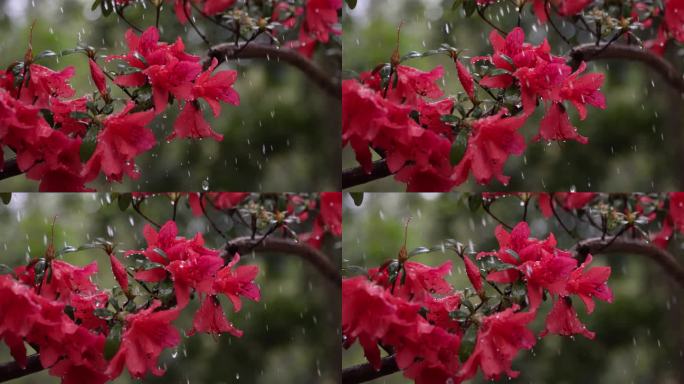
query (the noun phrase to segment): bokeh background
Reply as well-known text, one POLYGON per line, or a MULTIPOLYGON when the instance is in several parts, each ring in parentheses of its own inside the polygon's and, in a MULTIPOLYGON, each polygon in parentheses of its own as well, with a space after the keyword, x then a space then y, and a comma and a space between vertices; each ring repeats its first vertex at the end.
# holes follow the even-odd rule
MULTIPOLYGON (((252 191, 315 191, 337 189, 339 182, 340 156, 340 102, 322 91, 298 70, 288 65, 264 60, 243 60, 220 65, 219 70, 228 68, 238 70, 239 76, 235 86, 241 97, 241 106, 223 105, 221 117, 206 116, 214 129, 225 136, 223 142, 178 140, 168 144, 164 140, 172 130, 176 111, 159 117, 151 124, 160 145, 136 159, 143 176, 136 180, 125 179, 123 184, 106 183, 102 177, 90 185, 100 191, 138 191, 199 190, 203 187, 213 190, 252 191)), ((36 54, 47 49, 57 52, 84 44, 91 45, 103 53, 116 54, 127 51, 122 37, 129 27, 114 14, 103 18, 99 9, 90 11, 94 0, 0 0, 0 65, 4 69, 14 61, 22 59, 27 48, 29 26, 34 20, 33 49, 36 54)), ((202 57, 206 52, 205 45, 191 27, 180 26, 171 7, 165 7, 161 14, 162 40, 170 41, 182 36, 188 52, 202 57)), ((58 70, 71 65, 76 66, 76 75, 72 82, 78 96, 96 90, 90 79, 85 55, 71 55, 60 58, 45 58, 39 63, 58 70)), ((328 49, 318 49, 315 60, 332 74, 340 73, 340 39, 333 40, 328 49)), ((127 19, 144 29, 154 24, 154 11, 146 0, 146 11, 140 6, 126 10, 127 19)), ((0 191, 37 191, 37 183, 19 176, 0 182, 0 191)), ((197 15, 197 24, 213 44, 225 42, 227 32, 197 15)), ((110 84, 115 96, 126 97, 117 87, 110 84)))
MULTIPOLYGON (((256 280, 262 291, 262 300, 257 303, 245 300, 239 313, 227 312, 227 318, 245 333, 240 339, 225 334, 215 339, 208 335, 183 336, 179 349, 163 351, 159 365, 168 368, 166 375, 159 378, 149 375, 145 380, 131 380, 126 370, 114 383, 123 384, 136 382, 180 384, 263 383, 335 383, 339 381, 340 353, 338 333, 340 314, 339 292, 309 264, 291 254, 260 254, 243 255, 240 263, 258 265, 261 270, 256 280)), ((122 212, 109 194, 13 194, 9 205, 0 204, 0 219, 4 229, 0 235, 0 263, 16 266, 26 262, 27 258, 42 256, 50 239, 53 219, 56 215, 54 247, 59 250, 66 245, 79 246, 102 236, 118 243, 117 250, 145 248, 146 244, 141 232, 145 223, 131 208, 122 212)), ((192 216, 184 198, 178 208, 177 222, 180 236, 190 237, 199 232, 204 233, 207 247, 220 248, 226 242, 211 229, 206 219, 192 216)), ((106 255, 99 249, 66 254, 65 260, 76 265, 85 265, 93 261, 99 262, 99 271, 96 282, 103 288, 113 288, 115 284, 106 255)), ((167 197, 161 196, 147 201, 142 208, 146 215, 159 222, 164 222, 172 216, 172 208, 167 197)), ((11 381, 18 384, 59 383, 44 371, 11 381)), ((327 236, 323 251, 339 263, 341 250, 339 242, 327 236)), ((191 329, 193 309, 187 309, 174 324, 181 330, 191 329)), ((11 361, 7 347, 0 344, 0 362, 11 361)), ((210 214, 222 228, 229 228, 230 224, 215 212, 210 214)), ((230 237, 246 235, 244 228, 236 226, 227 233, 230 237)))
MULTIPOLYGON (((597 335, 592 342, 579 335, 573 339, 554 335, 547 336, 530 351, 521 351, 514 361, 512 368, 522 373, 513 383, 560 384, 594 383, 611 384, 636 383, 684 383, 684 309, 682 305, 684 289, 672 282, 660 266, 639 255, 613 254, 595 256, 593 265, 610 265, 613 272, 608 283, 614 294, 614 303, 597 302, 595 311, 589 317, 579 308, 580 319, 597 335)), ((467 196, 455 193, 442 194, 365 193, 361 207, 357 206, 347 193, 344 198, 343 215, 343 269, 346 276, 358 274, 360 268, 377 267, 387 260, 396 257, 403 243, 405 218, 410 217, 407 250, 422 246, 434 246, 449 238, 456 239, 474 251, 491 251, 499 248, 493 233, 497 223, 480 208, 473 212, 469 207, 467 196)), ((528 218, 533 237, 544 238, 551 232, 557 236, 559 248, 568 249, 576 243, 558 225, 554 219, 545 219, 531 203, 528 218)), ((450 259, 453 263, 453 274, 447 278, 457 290, 469 286, 462 263, 453 252, 417 255, 414 261, 436 266, 450 259)), ((513 226, 522 217, 523 211, 518 198, 507 198, 493 203, 492 212, 505 222, 513 226)), ((365 362, 361 348, 357 344, 343 352, 343 367, 365 362)), ((532 326, 536 335, 542 330, 546 312, 551 308, 547 302, 542 307, 543 312, 532 326)), ((407 383, 399 372, 374 381, 378 383, 407 383)), ((680 261, 684 262, 679 237, 670 248, 680 261)), ((580 228, 580 237, 597 236, 585 228, 580 228)), ((473 383, 486 383, 480 372, 473 383)), ((568 224, 572 222, 560 208, 562 216, 568 224)), ((504 378, 499 382, 510 382, 504 378)))
MULTIPOLYGON (((606 73, 606 82, 602 89, 607 99, 607 109, 603 111, 590 107, 587 119, 581 122, 571 107, 571 119, 580 132, 591 141, 586 145, 573 142, 547 144, 529 142, 537 132, 541 112, 537 111, 521 130, 529 145, 523 156, 510 158, 506 164, 504 174, 511 176, 508 190, 529 190, 654 191, 684 188, 680 170, 684 164, 684 125, 684 104, 680 95, 669 87, 658 74, 639 63, 611 60, 589 62, 587 71, 606 73)), ((346 73, 368 71, 381 63, 388 62, 396 43, 396 27, 403 21, 400 44, 400 52, 435 50, 444 42, 465 51, 466 57, 492 53, 487 38, 491 28, 475 15, 467 19, 462 8, 452 12, 453 0, 359 0, 355 10, 345 9, 343 45, 343 67, 346 73)), ((570 50, 547 25, 539 25, 529 6, 525 5, 522 22, 528 41, 537 44, 548 36, 554 55, 566 55, 570 50)), ((461 90, 453 61, 444 55, 408 60, 404 64, 427 70, 443 64, 446 74, 443 88, 448 96, 461 90)), ((505 30, 512 30, 517 20, 517 15, 510 3, 501 1, 486 10, 490 19, 505 30)), ((390 177, 357 187, 359 191, 403 191, 406 187, 390 177)), ((485 187, 470 180, 458 188, 464 191, 486 191, 507 189, 495 181, 485 187)), ((357 166, 352 150, 348 147, 343 150, 343 169, 357 166)), ((670 47, 667 57, 684 72, 680 50, 670 47)), ((573 36, 576 32, 569 24, 559 25, 566 36, 573 36)), ((586 41, 586 36, 580 34, 579 41, 586 41)))

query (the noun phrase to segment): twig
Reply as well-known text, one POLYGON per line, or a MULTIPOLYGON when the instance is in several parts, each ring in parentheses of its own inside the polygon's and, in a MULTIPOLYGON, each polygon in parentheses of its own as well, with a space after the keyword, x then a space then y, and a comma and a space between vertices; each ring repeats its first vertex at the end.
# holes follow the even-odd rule
POLYGON ((200 194, 199 198, 199 202, 201 209, 202 212, 209 222, 212 227, 224 240, 228 240, 228 237, 221 231, 217 225, 210 217, 207 212, 205 208, 204 201, 204 195, 200 194))
POLYGON ((485 16, 484 11, 487 7, 480 8, 479 6, 476 6, 476 10, 480 18, 493 28, 495 29, 502 34, 506 35, 507 33, 506 31, 501 28, 497 26, 492 22, 485 16))
POLYGON ((186 18, 192 27, 195 31, 201 38, 207 46, 211 46, 211 44, 206 37, 199 29, 194 22, 191 14, 189 14, 187 5, 188 1, 189 0, 184 0, 183 7, 184 13, 186 18))
POLYGON ((132 28, 138 32, 142 34, 143 30, 132 23, 125 17, 123 11, 125 7, 121 8, 115 5, 114 8, 116 13, 119 17, 121 19, 132 28))
POLYGON ((213 58, 217 59, 219 64, 227 60, 244 59, 265 58, 268 60, 276 59, 287 63, 295 67, 301 71, 311 79, 315 83, 330 95, 341 100, 341 85, 338 80, 334 78, 307 57, 292 49, 263 44, 247 44, 243 43, 236 46, 234 43, 224 43, 210 47, 207 58, 202 62, 205 69, 210 66, 213 58))
POLYGON ((545 0, 544 7, 544 11, 546 16, 549 23, 555 31, 567 45, 572 46, 572 45, 569 40, 563 35, 559 29, 555 24, 552 19, 549 11, 550 5, 550 4, 549 0, 545 0))
POLYGON ((482 206, 486 213, 494 219, 499 223, 509 230, 513 230, 513 227, 506 223, 491 212, 490 207, 491 207, 491 203, 487 203, 483 200, 482 206))
POLYGON ((573 239, 577 239, 577 236, 571 231, 568 228, 562 220, 559 215, 555 207, 555 202, 554 193, 550 193, 550 206, 553 214, 555 218, 568 235, 572 237, 573 239))
POLYGON ((339 269, 331 260, 327 255, 307 244, 287 239, 270 237, 264 240, 251 238, 247 236, 233 239, 227 243, 225 249, 228 254, 238 253, 245 254, 250 252, 269 253, 285 253, 299 256, 310 263, 319 270, 319 272, 336 286, 340 287, 341 281, 341 277, 339 269), (261 242, 258 246, 254 245, 261 242))
POLYGON ((684 268, 680 265, 675 257, 668 251, 659 247, 652 243, 642 240, 637 240, 629 238, 621 238, 610 240, 602 239, 597 237, 580 241, 573 247, 572 251, 578 255, 597 254, 626 253, 642 255, 650 258, 661 266, 668 275, 684 289, 684 268), (610 246, 605 246, 610 242, 610 246))
POLYGON ((342 370, 342 384, 360 383, 370 381, 374 379, 389 375, 399 371, 394 355, 382 358, 380 370, 376 370, 370 363, 361 364, 349 367, 342 370))
POLYGON ((134 200, 133 204, 131 204, 133 208, 141 217, 154 226, 158 229, 162 228, 161 224, 160 224, 153 220, 142 212, 140 208, 140 205, 141 201, 136 203, 134 200))
POLYGON ((344 189, 363 184, 392 175, 388 167, 385 159, 381 159, 373 162, 371 172, 367 174, 362 167, 356 167, 342 171, 342 188, 344 189))
POLYGON ((0 365, 0 382, 4 382, 8 381, 31 374, 38 372, 44 369, 40 361, 40 354, 34 354, 27 357, 27 363, 25 368, 20 367, 18 363, 14 361, 5 363, 0 365))

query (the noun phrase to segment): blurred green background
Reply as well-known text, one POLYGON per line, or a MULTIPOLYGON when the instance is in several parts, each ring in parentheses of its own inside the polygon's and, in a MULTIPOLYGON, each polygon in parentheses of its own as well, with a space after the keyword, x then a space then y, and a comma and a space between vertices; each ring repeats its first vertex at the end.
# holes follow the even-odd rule
MULTIPOLYGON (((503 173, 512 177, 507 190, 541 190, 558 191, 576 189, 580 191, 658 191, 684 188, 681 170, 684 165, 683 99, 663 81, 658 74, 636 62, 605 61, 589 62, 587 71, 606 73, 606 82, 602 89, 607 99, 607 109, 603 111, 590 107, 587 119, 581 122, 572 108, 571 119, 581 134, 588 137, 590 141, 587 145, 571 142, 560 144, 531 143, 530 139, 537 133, 541 114, 538 110, 521 130, 529 145, 523 156, 509 158, 503 173)), ((343 69, 358 72, 371 70, 380 63, 388 62, 396 43, 396 27, 403 21, 400 44, 401 53, 434 49, 445 43, 466 51, 466 57, 492 53, 487 38, 491 28, 476 16, 466 18, 462 9, 451 11, 453 0, 359 0, 354 11, 345 8, 343 47, 343 69)), ((570 50, 547 25, 539 25, 529 6, 525 4, 522 23, 528 41, 538 44, 548 35, 554 55, 566 55, 570 50)), ((443 90, 450 96, 461 90, 453 62, 445 55, 409 60, 405 64, 427 70, 443 64, 446 73, 443 90)), ((510 2, 499 1, 486 11, 490 19, 505 30, 511 30, 518 19, 510 2)), ((356 188, 367 191, 404 191, 405 186, 388 177, 356 188)), ((483 187, 471 180, 458 188, 465 191, 506 189, 496 181, 483 187)), ((343 150, 343 169, 358 165, 350 147, 343 150)), ((668 52, 677 67, 682 68, 681 52, 668 52)), ((574 33, 569 23, 560 26, 568 37, 574 33)))
MULTIPOLYGON (((328 96, 298 70, 290 66, 264 60, 243 60, 222 65, 219 69, 238 69, 239 76, 235 86, 241 97, 241 106, 222 105, 222 115, 215 119, 207 113, 207 119, 215 130, 224 135, 223 142, 178 140, 168 144, 164 140, 172 130, 177 107, 164 118, 160 116, 151 124, 160 145, 136 159, 143 175, 137 180, 124 179, 123 184, 106 183, 102 177, 89 185, 100 191, 138 191, 199 190, 203 185, 213 190, 252 191, 316 191, 337 189, 339 182, 340 156, 339 133, 341 108, 339 100, 328 96)), ((0 0, 0 67, 5 68, 15 61, 22 59, 27 48, 29 26, 35 20, 33 47, 35 54, 48 49, 57 52, 76 47, 78 43, 92 45, 102 53, 117 54, 126 51, 123 36, 128 27, 113 14, 106 18, 102 17, 99 10, 91 11, 92 0, 0 0)), ((170 41, 182 36, 188 52, 201 56, 206 53, 206 47, 192 28, 181 26, 176 19, 171 6, 162 11, 162 40, 170 41)), ((39 63, 58 70, 73 64, 78 72, 72 82, 78 96, 96 90, 90 81, 87 60, 83 54, 44 59, 39 63)), ((332 42, 328 49, 318 49, 315 60, 332 74, 338 73, 340 65, 339 43, 332 42)), ((146 1, 147 11, 140 6, 126 10, 127 19, 144 29, 154 24, 154 11, 146 1)), ((36 191, 38 183, 19 176, 0 182, 0 191, 36 191)), ((227 32, 198 16, 197 24, 213 44, 225 42, 227 32)), ((117 87, 110 84, 116 97, 126 97, 117 87)))
MULTIPOLYGON (((522 351, 514 361, 512 368, 521 372, 515 383, 556 384, 598 383, 607 384, 642 383, 684 383, 684 306, 684 293, 681 287, 672 282, 660 266, 639 255, 615 254, 595 256, 593 265, 610 265, 613 272, 608 283, 614 294, 614 303, 597 302, 595 311, 587 317, 583 308, 578 310, 581 319, 596 336, 592 342, 579 335, 573 339, 554 335, 547 336, 530 351, 522 351)), ((468 206, 467 197, 456 193, 440 194, 366 193, 361 206, 357 207, 347 193, 344 197, 343 220, 343 267, 346 276, 358 274, 358 267, 368 268, 380 266, 385 260, 396 258, 404 237, 404 222, 407 217, 412 217, 409 228, 407 249, 436 245, 452 237, 475 251, 491 251, 499 248, 493 233, 497 223, 480 208, 474 212, 468 206)), ((552 231, 557 237, 560 249, 568 249, 576 243, 552 220, 545 219, 531 203, 528 218, 533 237, 544 238, 552 231)), ((414 261, 436 266, 450 259, 453 263, 453 275, 447 278, 457 290, 469 286, 462 263, 454 253, 437 253, 418 255, 414 261)), ((506 223, 513 225, 522 218, 523 210, 520 200, 514 197, 496 201, 491 210, 506 223)), ((357 344, 343 353, 343 367, 365 362, 361 348, 357 344)), ((549 303, 543 303, 542 313, 531 326, 536 335, 542 330, 546 312, 551 309, 549 303)), ((399 372, 374 381, 378 383, 407 383, 399 372)), ((670 248, 683 263, 680 237, 670 248)), ((598 236, 584 228, 579 231, 581 237, 598 236)), ((485 383, 480 372, 473 383, 485 383)), ((560 208, 562 217, 568 224, 572 222, 560 208)))
MULTIPOLYGON (((150 375, 142 381, 131 380, 126 370, 115 383, 124 384, 133 382, 195 384, 244 383, 338 383, 340 366, 339 329, 339 292, 309 264, 290 254, 260 254, 242 255, 241 264, 259 265, 260 272, 256 280, 262 291, 262 300, 257 303, 245 299, 243 309, 237 313, 230 313, 228 303, 223 303, 228 319, 244 332, 242 339, 223 334, 216 340, 205 334, 183 337, 178 350, 165 350, 161 356, 160 365, 169 368, 165 376, 157 378, 150 375)), ((25 262, 27 257, 41 257, 49 240, 53 217, 57 216, 55 230, 55 248, 60 249, 66 244, 76 246, 92 241, 97 237, 105 237, 118 243, 117 250, 139 249, 147 246, 141 232, 145 222, 130 208, 122 213, 116 201, 110 204, 111 196, 104 194, 13 194, 10 205, 0 205, 0 219, 4 229, 0 235, 0 263, 17 266, 25 262)), ((211 229, 206 219, 193 217, 184 197, 178 211, 177 222, 180 236, 190 237, 199 232, 205 234, 206 247, 221 248, 225 241, 211 229)), ((98 261, 100 270, 95 281, 103 288, 113 288, 115 284, 105 252, 98 250, 66 254, 64 260, 77 265, 98 261)), ((152 198, 143 204, 142 210, 155 221, 164 222, 171 217, 172 208, 168 198, 162 196, 152 198)), ((58 383, 44 371, 11 382, 19 384, 44 383, 58 383)), ((333 257, 337 265, 340 255, 339 243, 328 237, 322 250, 333 257)), ((193 308, 185 311, 174 324, 181 330, 191 329, 193 308)), ((219 213, 213 212, 211 216, 223 229, 231 226, 219 213)), ((0 347, 0 362, 11 361, 7 348, 3 343, 0 347)), ((244 228, 236 227, 228 232, 230 237, 246 235, 244 228)))

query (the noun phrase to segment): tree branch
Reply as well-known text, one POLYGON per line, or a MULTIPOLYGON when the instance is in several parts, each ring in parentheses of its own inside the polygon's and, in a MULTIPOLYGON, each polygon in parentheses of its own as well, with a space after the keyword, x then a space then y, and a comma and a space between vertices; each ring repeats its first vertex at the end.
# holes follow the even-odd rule
POLYGON ((594 44, 588 43, 573 48, 569 55, 570 59, 567 63, 575 69, 581 61, 591 61, 601 59, 622 59, 636 61, 643 63, 659 73, 668 84, 680 92, 684 92, 684 78, 674 65, 662 57, 649 51, 633 45, 619 44, 610 44, 606 46, 597 46, 594 44))
POLYGON ((373 161, 371 173, 366 173, 364 169, 360 167, 356 167, 342 171, 342 188, 344 189, 363 184, 389 176, 392 174, 388 168, 385 159, 381 159, 374 162, 373 161))
POLYGON ((281 238, 269 237, 265 239, 253 239, 250 237, 246 236, 233 239, 227 243, 225 248, 227 252, 234 253, 248 253, 253 251, 263 253, 273 252, 274 253, 285 253, 299 256, 317 268, 324 276, 336 286, 339 287, 341 283, 341 276, 338 267, 325 254, 305 243, 297 242, 290 240, 281 238))
POLYGON ((0 180, 2 180, 13 177, 19 175, 23 173, 19 168, 15 159, 4 160, 4 166, 2 170, 0 170, 0 180))
POLYGON ((608 239, 602 239, 597 237, 580 241, 573 247, 572 251, 578 254, 598 254, 621 253, 630 253, 642 255, 650 258, 657 263, 684 289, 684 269, 670 252, 644 240, 638 240, 626 238, 608 239))
POLYGON ((349 367, 342 370, 342 384, 362 383, 381 377, 389 375, 399 371, 394 355, 382 358, 380 370, 376 370, 370 363, 361 364, 349 367))
POLYGON ((2 364, 0 364, 0 382, 4 382, 38 372, 44 369, 41 364, 39 354, 34 354, 27 357, 27 364, 25 368, 20 367, 17 362, 13 361, 2 364))
POLYGON ((297 68, 311 79, 315 83, 330 95, 341 100, 341 84, 313 62, 309 59, 295 50, 287 48, 281 48, 273 45, 259 44, 253 42, 248 44, 244 43, 237 45, 233 43, 225 43, 213 46, 209 49, 208 56, 203 62, 204 68, 208 68, 213 58, 216 58, 220 63, 224 61, 238 59, 245 59, 264 58, 268 60, 277 60, 285 62, 297 68))

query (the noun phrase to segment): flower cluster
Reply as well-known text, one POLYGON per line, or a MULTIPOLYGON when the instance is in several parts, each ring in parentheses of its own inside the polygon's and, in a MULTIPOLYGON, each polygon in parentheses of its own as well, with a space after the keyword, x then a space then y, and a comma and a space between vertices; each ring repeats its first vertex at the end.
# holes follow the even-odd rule
POLYGON ((467 274, 474 290, 455 291, 445 278, 452 270, 451 260, 436 268, 408 260, 404 251, 400 257, 368 271, 368 275, 344 279, 342 323, 345 348, 359 341, 368 360, 376 369, 380 368, 380 346, 394 355, 397 364, 405 376, 419 383, 463 382, 473 377, 481 369, 486 379, 496 379, 503 375, 515 378, 519 373, 512 368, 512 361, 520 350, 533 348, 537 340, 529 325, 539 315, 543 297, 549 297, 553 303, 539 337, 554 334, 568 336, 580 334, 592 340, 596 336, 579 321, 572 298, 577 297, 584 303, 587 313, 593 312, 596 300, 612 302, 612 293, 606 284, 611 272, 610 267, 588 267, 592 260, 590 254, 580 265, 571 253, 558 248, 553 233, 546 239, 531 238, 527 223, 521 222, 509 233, 500 226, 496 230, 499 250, 477 253, 475 262, 454 243, 454 249, 464 261, 467 274), (484 288, 483 279, 498 289, 492 296, 484 288), (471 341, 468 337, 474 331, 476 335, 471 341))
MULTIPOLYGON (((265 33, 277 40, 279 35, 295 29, 299 25, 297 40, 288 40, 285 45, 298 51, 308 57, 312 56, 318 44, 327 44, 332 36, 341 34, 341 26, 339 20, 339 13, 342 8, 343 0, 306 0, 288 1, 276 0, 255 4, 233 0, 174 0, 173 9, 178 21, 185 26, 192 17, 195 10, 205 17, 217 20, 226 20, 232 29, 238 30, 238 38, 249 40, 251 35, 265 33)), ((118 4, 124 7, 134 4, 131 0, 117 0, 118 4)))
POLYGON ((479 80, 475 81, 474 76, 453 49, 443 49, 439 52, 447 53, 455 60, 458 77, 466 93, 466 97, 457 101, 443 97, 443 92, 437 84, 444 74, 442 66, 426 72, 401 64, 398 58, 372 72, 363 73, 358 80, 344 80, 343 85, 343 145, 350 145, 356 154, 356 158, 367 173, 372 169, 372 149, 384 158, 390 171, 396 179, 405 183, 409 191, 447 191, 463 183, 471 172, 478 183, 487 184, 494 178, 506 185, 510 178, 503 174, 504 164, 511 155, 521 155, 525 149, 525 141, 519 130, 536 109, 539 100, 543 100, 544 116, 534 141, 571 140, 586 144, 587 138, 580 135, 570 121, 565 102, 569 102, 578 110, 580 119, 586 118, 586 104, 605 109, 605 97, 598 91, 603 82, 603 74, 579 75, 587 68, 583 62, 574 73, 563 57, 551 55, 549 44, 545 41, 537 46, 524 42, 524 31, 516 27, 505 38, 495 31, 490 34, 490 42, 494 50, 493 55, 474 57, 471 62, 480 65, 479 80), (487 106, 475 91, 475 83, 492 95, 495 90, 501 89, 501 95, 514 93, 517 102, 504 102, 496 98, 492 107, 487 106), (467 137, 467 147, 456 165, 452 164, 453 148, 459 145, 458 137, 467 137), (473 106, 467 111, 465 105, 473 106))
POLYGON ((94 262, 84 267, 78 267, 57 258, 53 245, 49 246, 45 257, 32 260, 28 265, 15 268, 10 274, 0 275, 0 339, 8 345, 14 358, 21 367, 26 366, 27 360, 25 342, 40 351, 40 363, 54 376, 60 377, 63 383, 104 383, 119 377, 125 366, 133 377, 141 378, 148 374, 161 375, 165 372, 158 367, 158 359, 164 349, 176 347, 180 342, 180 332, 172 323, 188 305, 194 292, 200 303, 188 335, 200 332, 215 335, 226 333, 239 337, 243 334, 229 322, 218 298, 221 294, 230 301, 235 312, 240 311, 243 298, 256 301, 260 300, 260 290, 254 281, 259 271, 257 266, 238 266, 239 254, 230 255, 205 247, 201 233, 190 239, 179 237, 175 222, 169 220, 158 232, 147 225, 143 231, 148 244, 144 250, 124 252, 127 258, 135 261, 134 266, 126 268, 115 255, 111 244, 104 242, 87 248, 101 247, 109 255, 112 271, 119 286, 113 290, 103 290, 93 283, 92 277, 98 270, 98 264, 94 262), (129 288, 129 275, 148 292, 139 294, 129 288), (107 356, 105 343, 115 345, 114 356, 107 356))
POLYGON ((85 184, 104 174, 108 180, 120 182, 125 174, 134 179, 140 176, 134 159, 156 145, 157 140, 149 125, 175 99, 181 111, 174 125, 174 132, 166 139, 210 137, 221 141, 222 136, 213 131, 204 118, 199 102, 203 100, 210 106, 215 116, 220 113, 220 100, 234 105, 239 104, 239 95, 231 88, 237 76, 235 71, 227 70, 212 75, 216 67, 216 60, 204 71, 199 61, 199 57, 187 54, 180 38, 172 44, 159 42, 159 31, 152 26, 139 37, 130 30, 125 34, 129 52, 122 56, 109 56, 106 60, 120 59, 129 64, 126 73, 116 76, 113 82, 122 87, 136 87, 124 107, 117 112, 107 87, 105 73, 94 59, 94 51, 87 49, 90 72, 98 93, 74 99, 75 91, 69 84, 75 68, 69 67, 61 71, 54 71, 36 63, 30 49, 25 61, 12 66, 6 71, 0 71, 0 144, 15 153, 18 169, 26 174, 28 178, 40 181, 40 191, 86 191, 85 184), (87 137, 96 137, 97 143, 95 149, 86 161, 82 162, 80 153, 87 137), (143 100, 152 98, 153 109, 143 100))

